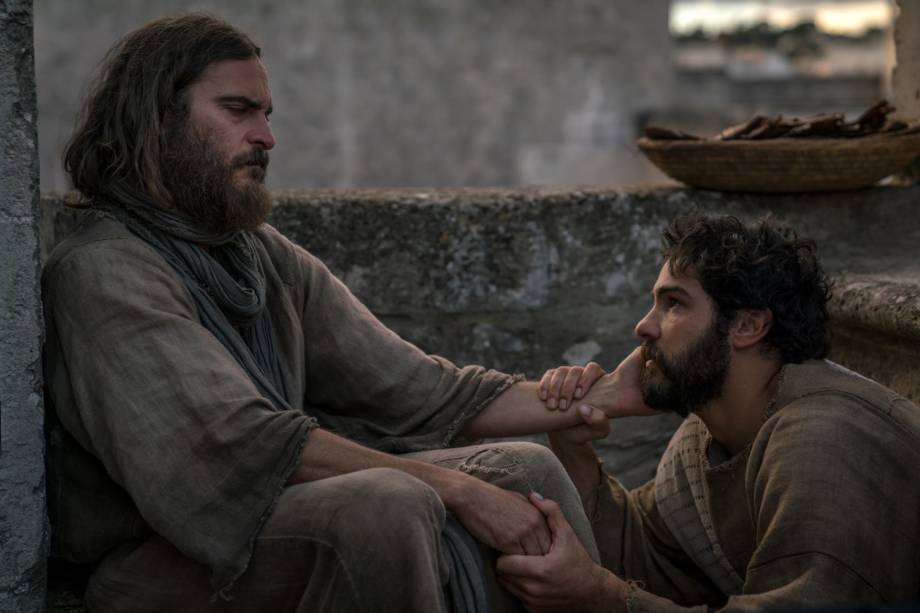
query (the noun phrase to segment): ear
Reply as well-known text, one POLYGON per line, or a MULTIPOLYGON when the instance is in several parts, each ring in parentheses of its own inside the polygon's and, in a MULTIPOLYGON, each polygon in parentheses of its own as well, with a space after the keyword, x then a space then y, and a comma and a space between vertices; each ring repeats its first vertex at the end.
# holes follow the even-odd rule
POLYGON ((733 348, 740 350, 746 349, 755 345, 761 341, 769 331, 772 325, 773 313, 769 309, 755 310, 744 309, 738 312, 730 328, 729 334, 733 348))

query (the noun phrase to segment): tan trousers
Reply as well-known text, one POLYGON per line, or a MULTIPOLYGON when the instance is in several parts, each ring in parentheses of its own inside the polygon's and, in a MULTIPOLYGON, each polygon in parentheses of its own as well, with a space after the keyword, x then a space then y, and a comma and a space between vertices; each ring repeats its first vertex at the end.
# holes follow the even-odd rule
MULTIPOLYGON (((448 573, 440 536, 446 509, 434 491, 422 481, 395 469, 377 468, 287 487, 255 542, 250 566, 231 589, 233 600, 212 602, 207 568, 187 558, 160 536, 119 547, 106 557, 91 577, 86 594, 86 606, 92 613, 199 612, 413 612, 430 613, 447 610, 443 589, 448 573)), ((405 456, 462 471, 523 495, 533 490, 557 501, 591 556, 597 561, 598 551, 575 489, 554 455, 539 444, 510 442, 409 454, 405 456)), ((519 605, 494 582, 494 553, 483 547, 494 612, 520 610, 519 605)))

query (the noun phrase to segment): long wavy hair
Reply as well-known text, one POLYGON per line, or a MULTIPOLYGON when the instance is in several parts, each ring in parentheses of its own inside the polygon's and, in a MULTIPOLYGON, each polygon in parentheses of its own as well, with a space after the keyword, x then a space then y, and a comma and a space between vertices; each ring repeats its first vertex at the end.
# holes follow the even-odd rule
POLYGON ((127 34, 116 43, 106 56, 87 96, 74 133, 64 150, 64 167, 85 202, 99 198, 130 205, 150 205, 171 208, 174 200, 163 182, 162 162, 171 130, 181 128, 188 113, 186 91, 212 63, 228 60, 244 60, 261 56, 261 51, 248 36, 220 19, 204 14, 189 14, 153 21, 127 34))
POLYGON ((706 216, 697 212, 675 218, 662 236, 663 256, 673 274, 690 274, 698 278, 703 288, 714 302, 720 322, 730 322, 741 309, 770 309, 774 318, 766 339, 767 346, 779 352, 784 363, 797 363, 826 356, 830 343, 828 303, 832 287, 817 258, 815 242, 799 237, 794 229, 769 217, 748 226, 734 216, 706 216))

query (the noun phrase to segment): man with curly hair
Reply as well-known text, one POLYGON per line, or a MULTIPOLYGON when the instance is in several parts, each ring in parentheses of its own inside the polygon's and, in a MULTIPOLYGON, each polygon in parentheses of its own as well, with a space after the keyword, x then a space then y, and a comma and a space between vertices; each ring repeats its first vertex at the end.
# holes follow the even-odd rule
MULTIPOLYGON (((554 449, 579 488, 601 552, 602 567, 589 562, 553 502, 534 495, 531 501, 546 514, 553 534, 553 550, 544 557, 504 556, 497 566, 504 584, 533 610, 658 611, 753 611, 862 603, 899 603, 917 601, 920 591, 920 410, 911 402, 878 384, 823 359, 828 351, 828 281, 816 258, 814 242, 800 239, 793 230, 769 219, 747 226, 734 217, 711 217, 695 214, 677 218, 663 234, 663 264, 653 290, 653 306, 636 327, 644 360, 639 373, 643 398, 650 407, 686 416, 661 459, 655 479, 629 492, 601 468, 589 441, 610 432, 602 404, 576 402, 585 424, 549 435, 554 449)), ((575 388, 586 390, 603 375, 597 364, 583 368, 559 368, 544 375, 544 394, 550 398, 573 398, 575 388)))

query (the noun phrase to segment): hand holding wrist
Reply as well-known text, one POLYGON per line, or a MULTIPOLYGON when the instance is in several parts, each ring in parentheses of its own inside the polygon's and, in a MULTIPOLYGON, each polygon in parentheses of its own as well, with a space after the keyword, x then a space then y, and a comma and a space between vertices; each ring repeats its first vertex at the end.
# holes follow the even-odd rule
POLYGON ((653 410, 646 405, 642 397, 640 382, 640 374, 644 364, 641 349, 637 348, 622 361, 614 371, 600 378, 584 398, 584 403, 590 404, 604 411, 608 418, 636 415, 645 415, 654 414, 653 410))

